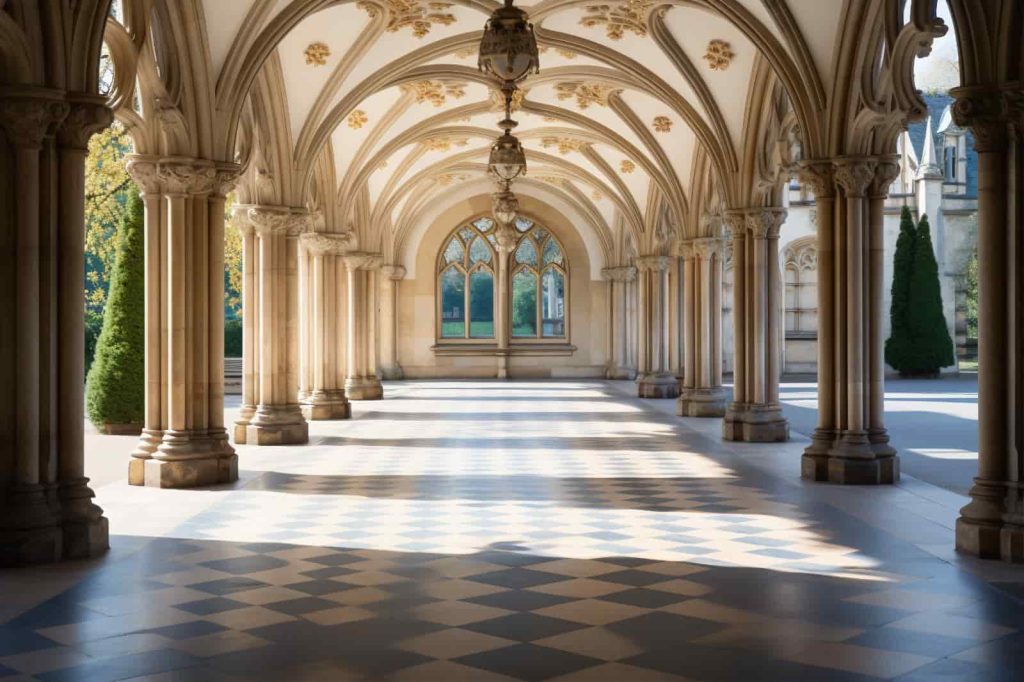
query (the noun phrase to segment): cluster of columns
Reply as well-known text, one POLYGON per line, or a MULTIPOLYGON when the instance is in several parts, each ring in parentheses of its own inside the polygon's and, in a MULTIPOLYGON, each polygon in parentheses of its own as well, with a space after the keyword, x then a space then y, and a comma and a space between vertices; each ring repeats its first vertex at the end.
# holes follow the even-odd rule
POLYGON ((780 229, 786 215, 785 208, 752 208, 727 211, 726 218, 732 241, 734 347, 734 380, 733 401, 729 404, 723 423, 723 437, 728 440, 755 442, 784 441, 788 439, 788 424, 783 416, 779 400, 778 382, 781 371, 780 318, 783 304, 778 242, 780 229))
POLYGON ((0 358, 0 413, 11 417, 0 422, 0 517, 0 566, 96 556, 108 548, 108 525, 101 509, 92 503, 93 493, 84 474, 84 407, 83 390, 84 348, 84 166, 89 136, 110 123, 111 115, 102 98, 34 88, 4 88, 0 93, 0 125, 14 154, 0 159, 0 205, 12 206, 10 229, 0 229, 0 289, 14 294, 3 298, 0 346, 7 349, 0 358))
POLYGON ((610 379, 634 379, 636 375, 636 368, 632 366, 629 344, 629 333, 632 328, 632 303, 635 296, 635 284, 637 277, 637 268, 633 266, 606 267, 602 271, 602 276, 609 284, 609 316, 608 333, 609 361, 605 376, 610 379))
POLYGON ((679 395, 679 381, 669 369, 669 276, 672 260, 669 256, 649 255, 636 258, 639 319, 638 336, 638 392, 640 397, 653 398, 674 398, 679 395))
POLYGON ((713 237, 683 240, 678 246, 681 260, 683 335, 683 377, 676 410, 680 416, 701 417, 722 417, 725 413, 727 395, 722 385, 722 304, 721 297, 725 252, 723 239, 713 237))
POLYGON ((802 461, 803 478, 849 484, 894 483, 899 477, 899 463, 884 426, 884 338, 883 334, 884 284, 883 202, 899 168, 894 158, 886 157, 846 157, 802 162, 800 172, 801 180, 813 188, 818 206, 818 423, 802 461))
POLYGON ((352 400, 375 400, 383 398, 383 388, 376 372, 376 328, 377 324, 376 305, 378 295, 376 274, 383 262, 379 254, 353 252, 343 257, 347 273, 348 306, 347 343, 347 374, 345 382, 345 391, 352 400))
POLYGON ((380 371, 383 377, 387 379, 399 379, 403 378, 403 372, 398 360, 398 314, 400 281, 406 276, 406 267, 399 265, 382 265, 381 270, 380 327, 380 352, 381 356, 380 371))
POLYGON ((958 125, 971 127, 978 157, 978 241, 979 279, 978 352, 979 368, 978 409, 979 419, 978 474, 970 491, 971 501, 963 508, 956 525, 956 549, 979 556, 1024 563, 1024 373, 1024 308, 1020 305, 1024 291, 1024 105, 1024 86, 1018 83, 1001 86, 978 86, 958 88, 951 92, 956 98, 952 113, 958 125))
POLYGON ((134 155, 128 158, 127 169, 141 190, 145 207, 145 366, 146 400, 144 430, 129 465, 129 484, 165 487, 184 487, 222 483, 237 480, 237 457, 228 441, 223 409, 224 277, 224 221, 225 199, 240 171, 235 164, 220 164, 201 159, 134 155))
POLYGON ((235 425, 235 442, 259 445, 296 444, 308 442, 308 426, 299 404, 299 309, 298 246, 300 236, 312 229, 312 215, 303 210, 285 207, 238 206, 233 213, 243 236, 243 392, 243 405, 235 425))

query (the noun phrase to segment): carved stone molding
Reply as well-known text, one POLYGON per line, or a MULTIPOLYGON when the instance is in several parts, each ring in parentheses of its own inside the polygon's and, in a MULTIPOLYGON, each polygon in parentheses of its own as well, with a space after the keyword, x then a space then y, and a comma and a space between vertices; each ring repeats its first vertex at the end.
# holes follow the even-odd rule
POLYGON ((875 178, 878 161, 874 158, 842 157, 834 160, 835 178, 837 185, 841 187, 849 198, 862 198, 866 196, 868 188, 875 178))
POLYGON ((726 249, 727 241, 721 238, 715 237, 706 237, 690 240, 690 244, 696 258, 703 260, 709 260, 713 257, 717 256, 721 259, 726 249))
POLYGON ((732 210, 726 213, 735 239, 742 233, 749 234, 756 239, 767 239, 778 238, 780 229, 788 213, 786 209, 779 207, 755 207, 753 208, 732 210))
POLYGON ((897 155, 893 155, 890 157, 882 157, 877 160, 874 178, 869 188, 868 193, 869 197, 874 198, 884 198, 888 196, 890 186, 900 172, 900 168, 897 155))
POLYGON ((317 215, 306 211, 297 211, 288 207, 245 205, 235 207, 234 212, 242 224, 252 229, 259 235, 283 234, 289 237, 296 237, 312 231, 317 215))
POLYGON ((114 115, 103 99, 99 101, 76 101, 71 103, 68 114, 57 130, 58 140, 62 146, 81 151, 87 151, 89 139, 96 133, 110 126, 114 115))
POLYGON ((809 187, 817 199, 833 198, 835 194, 835 181, 833 164, 826 160, 806 160, 800 162, 797 169, 798 178, 801 183, 809 187))
POLYGON ((343 256, 343 260, 348 270, 374 270, 381 266, 383 262, 382 256, 380 254, 364 252, 351 252, 343 256))
POLYGON ((21 149, 41 149, 43 140, 68 116, 69 106, 64 102, 45 98, 23 97, 0 98, 0 124, 5 130, 11 145, 21 149))
POLYGON ((129 155, 126 160, 126 169, 128 174, 141 189, 144 194, 159 194, 161 190, 161 185, 158 170, 158 164, 155 160, 150 160, 138 155, 129 155))
POLYGON ((393 281, 399 281, 405 278, 407 272, 405 267, 401 265, 389 264, 391 265, 383 265, 381 268, 382 276, 387 279, 393 281))
POLYGON ((635 260, 638 271, 664 271, 670 269, 672 262, 672 258, 667 256, 653 255, 648 255, 644 256, 638 256, 635 260))
POLYGON ((237 164, 218 164, 214 175, 212 187, 212 193, 216 196, 225 197, 235 186, 241 173, 241 167, 237 164))
POLYGON ((518 245, 520 233, 510 225, 500 225, 495 232, 496 247, 499 252, 504 255, 512 253, 518 245))
POLYGON ((1014 86, 1002 87, 973 86, 954 88, 949 93, 956 99, 951 110, 954 121, 958 126, 969 127, 974 135, 976 151, 984 153, 1004 151, 1011 132, 1015 132, 1019 138, 1024 122, 1024 88, 1018 84, 1014 86))
POLYGON ((357 238, 353 232, 337 233, 307 232, 301 235, 300 240, 303 246, 314 255, 320 255, 343 256, 355 250, 357 238))
POLYGON ((607 267, 602 269, 602 275, 605 280, 616 282, 632 282, 636 280, 637 268, 633 266, 619 266, 617 267, 607 267))

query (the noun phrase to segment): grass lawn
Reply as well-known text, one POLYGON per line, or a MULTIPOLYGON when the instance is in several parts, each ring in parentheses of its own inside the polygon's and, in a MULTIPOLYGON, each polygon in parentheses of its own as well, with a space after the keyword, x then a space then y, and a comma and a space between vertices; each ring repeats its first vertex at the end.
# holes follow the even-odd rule
MULTIPOLYGON (((492 321, 477 321, 470 324, 470 333, 472 338, 493 338, 494 330, 492 321)), ((465 331, 465 323, 460 321, 446 321, 442 323, 442 338, 463 338, 465 331)))

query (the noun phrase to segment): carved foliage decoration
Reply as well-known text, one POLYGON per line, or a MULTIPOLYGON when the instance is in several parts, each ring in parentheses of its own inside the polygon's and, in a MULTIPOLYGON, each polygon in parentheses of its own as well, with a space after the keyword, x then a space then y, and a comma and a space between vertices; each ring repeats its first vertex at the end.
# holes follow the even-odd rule
MULTIPOLYGON (((505 106, 504 95, 500 90, 492 88, 490 91, 490 98, 494 109, 503 111, 505 106)), ((512 97, 511 108, 513 112, 518 111, 521 107, 526 94, 526 90, 520 87, 515 90, 512 97)))
POLYGON ((426 150, 431 151, 439 151, 448 152, 453 146, 464 147, 468 145, 468 139, 464 138, 457 139, 443 136, 425 138, 421 143, 426 150))
POLYGON ((413 95, 416 103, 428 102, 437 107, 443 106, 448 98, 460 99, 465 96, 466 82, 450 82, 446 83, 436 80, 425 80, 405 84, 401 86, 402 90, 413 95))
POLYGON ((646 36, 648 30, 647 15, 653 3, 652 0, 627 0, 623 2, 585 6, 586 15, 579 20, 580 25, 589 28, 601 26, 605 27, 607 37, 612 40, 620 40, 628 30, 638 36, 646 36))
POLYGON ((365 112, 357 109, 350 113, 347 119, 348 126, 353 129, 360 129, 368 122, 368 118, 365 112))
MULTIPOLYGON (((396 32, 406 27, 410 27, 414 36, 420 38, 427 36, 434 24, 447 26, 456 22, 456 17, 449 12, 445 11, 452 7, 452 3, 444 2, 422 2, 422 0, 383 0, 387 13, 388 19, 386 27, 387 32, 396 32)), ((376 17, 379 10, 376 4, 362 0, 356 5, 364 10, 372 17, 376 17)))
POLYGON ((673 124, 672 120, 666 116, 656 116, 653 120, 652 125, 653 129, 657 132, 665 133, 670 132, 673 124))
POLYGON ((329 48, 324 42, 313 42, 306 48, 304 52, 306 64, 316 67, 327 65, 327 58, 332 54, 329 48))
POLYGON ((635 163, 628 159, 623 159, 620 164, 620 171, 625 174, 631 174, 635 169, 635 163))
POLYGON ((609 97, 618 90, 610 85, 595 83, 586 83, 579 81, 569 81, 556 84, 555 89, 557 98, 564 101, 575 97, 579 109, 586 109, 592 104, 608 106, 609 97))
POLYGON ((581 151, 589 146, 588 142, 566 137, 546 137, 542 139, 541 146, 546 149, 555 148, 560 154, 564 155, 574 151, 581 151))
POLYGON ((703 58, 712 70, 723 70, 727 69, 735 55, 732 51, 729 43, 718 39, 714 39, 709 42, 706 52, 703 58))

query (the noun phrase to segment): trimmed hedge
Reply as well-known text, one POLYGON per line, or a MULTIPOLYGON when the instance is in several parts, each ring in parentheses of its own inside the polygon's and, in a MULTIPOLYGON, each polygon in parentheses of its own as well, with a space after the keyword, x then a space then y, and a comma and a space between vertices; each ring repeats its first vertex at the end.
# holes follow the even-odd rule
POLYGON ((901 213, 900 230, 897 240, 894 258, 894 272, 891 286, 890 335, 885 344, 885 361, 894 368, 901 369, 912 364, 914 348, 909 318, 910 302, 909 298, 916 242, 916 231, 912 214, 908 207, 904 206, 901 213))
POLYGON ((143 233, 144 213, 142 199, 134 191, 130 196, 119 228, 120 244, 112 276, 108 298, 104 312, 103 325, 97 343, 94 361, 89 371, 86 388, 86 408, 90 421, 100 430, 107 430, 107 425, 136 425, 141 429, 144 419, 144 237, 143 233))

